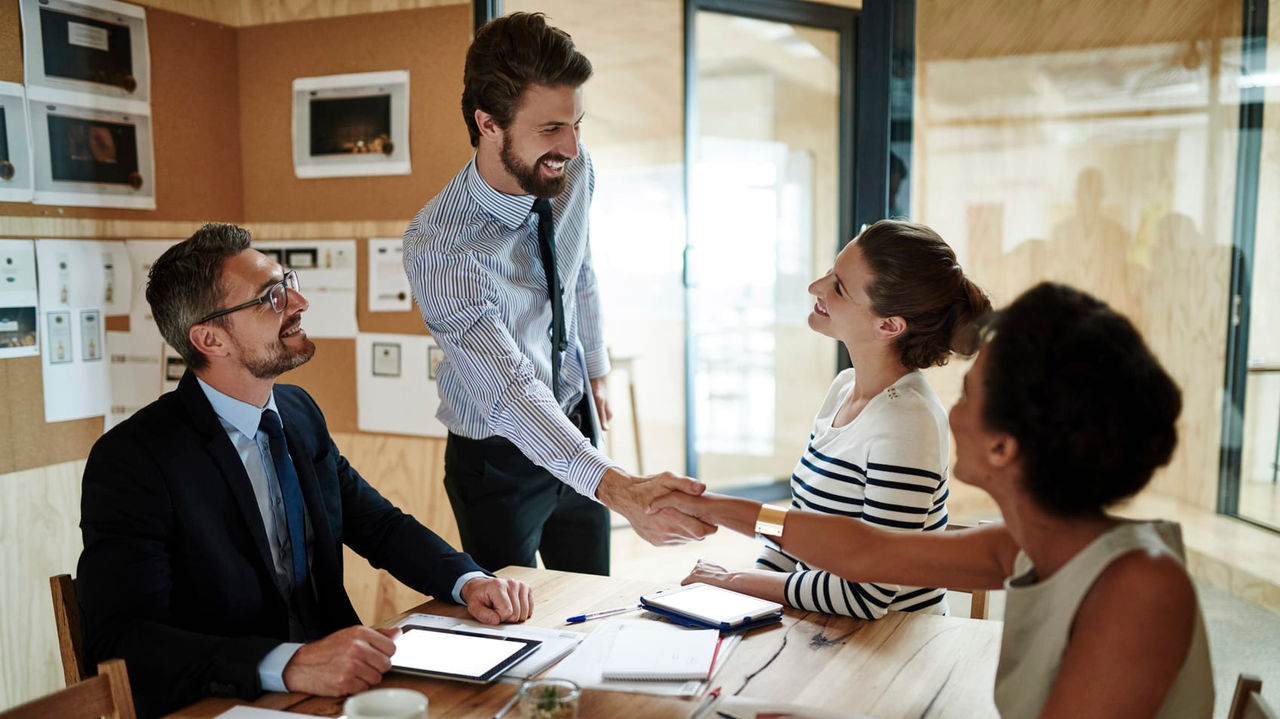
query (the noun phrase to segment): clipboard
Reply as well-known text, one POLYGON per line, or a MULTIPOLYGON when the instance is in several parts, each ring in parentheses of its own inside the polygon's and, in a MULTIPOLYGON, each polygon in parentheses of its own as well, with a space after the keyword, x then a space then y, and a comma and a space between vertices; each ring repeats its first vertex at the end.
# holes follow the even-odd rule
POLYGON ((724 633, 742 632, 780 622, 784 609, 781 604, 701 583, 694 584, 641 596, 640 603, 646 609, 682 626, 717 629, 724 633))

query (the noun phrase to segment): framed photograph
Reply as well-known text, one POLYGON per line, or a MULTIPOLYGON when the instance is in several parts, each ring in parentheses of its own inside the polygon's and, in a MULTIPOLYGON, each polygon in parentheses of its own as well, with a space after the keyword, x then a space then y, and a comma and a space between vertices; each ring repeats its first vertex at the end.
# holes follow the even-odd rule
POLYGON ((15 356, 34 353, 38 346, 38 338, 35 306, 24 306, 20 307, 0 307, 0 357, 15 356), (15 352, 12 350, 23 350, 27 350, 15 352))
POLYGON ((444 352, 442 348, 433 344, 428 346, 427 350, 428 356, 428 375, 430 380, 434 381, 437 377, 437 369, 439 364, 444 358, 444 352))
POLYGON ((293 80, 293 140, 295 173, 298 178, 313 178, 410 174, 409 137, 409 74, 407 70, 302 78, 293 80))
POLYGON ((103 345, 104 341, 101 316, 101 311, 96 310, 81 310, 80 313, 82 361, 100 361, 103 357, 104 349, 103 345))
POLYGON ((274 262, 281 265, 285 265, 284 256, 282 249, 270 248, 260 248, 255 246, 254 248, 265 255, 274 262))
POLYGON ((25 91, 21 84, 0 82, 0 202, 29 202, 32 198, 33 173, 26 117, 25 91))
POLYGON ((71 313, 67 311, 47 312, 48 329, 47 334, 48 341, 46 345, 50 364, 60 364, 73 362, 72 346, 71 313))
POLYGON ((318 258, 318 249, 314 248, 288 248, 284 249, 285 261, 283 264, 292 269, 315 269, 319 267, 318 258))
POLYGON ((401 345, 397 343, 381 343, 375 342, 372 346, 372 375, 380 377, 388 377, 397 378, 401 376, 401 345))
POLYGON ((88 107, 37 101, 29 98, 28 103, 34 161, 34 203, 40 204, 141 209, 155 209, 155 180, 150 117, 88 107))
POLYGON ((40 100, 67 102, 72 94, 88 94, 103 98, 108 105, 123 112, 146 113, 149 106, 150 64, 145 11, 142 7, 113 0, 19 0, 23 33, 25 81, 29 88, 40 88, 40 100))

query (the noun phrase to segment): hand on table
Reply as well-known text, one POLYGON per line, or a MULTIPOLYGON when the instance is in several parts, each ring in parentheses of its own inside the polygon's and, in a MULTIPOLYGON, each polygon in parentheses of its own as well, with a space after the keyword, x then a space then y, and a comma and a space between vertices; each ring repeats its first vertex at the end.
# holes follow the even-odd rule
POLYGON ((531 616, 533 609, 532 587, 519 580, 494 577, 476 577, 466 582, 460 591, 461 597, 466 604, 468 612, 476 619, 485 624, 514 623, 524 622, 531 616))
POLYGON ((649 510, 654 500, 669 493, 676 494, 698 495, 705 491, 705 485, 695 480, 668 472, 647 476, 630 475, 612 467, 606 472, 597 489, 597 498, 607 506, 627 518, 638 535, 653 546, 676 545, 703 538, 715 532, 717 528, 674 509, 649 510))
POLYGON ((681 582, 681 586, 699 582, 732 590, 732 580, 737 573, 729 570, 719 564, 705 560, 699 559, 693 569, 681 582))
POLYGON ((305 644, 296 651, 283 670, 283 681, 288 691, 323 696, 342 696, 364 691, 380 683, 383 675, 391 668, 390 658, 395 652, 394 640, 400 633, 399 629, 380 630, 362 626, 352 626, 333 633, 319 640, 305 644))

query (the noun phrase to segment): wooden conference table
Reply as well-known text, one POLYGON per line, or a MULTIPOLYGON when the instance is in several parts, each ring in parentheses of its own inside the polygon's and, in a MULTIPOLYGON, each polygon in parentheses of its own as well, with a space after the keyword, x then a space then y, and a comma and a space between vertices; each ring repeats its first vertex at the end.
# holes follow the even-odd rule
MULTIPOLYGON (((788 609, 781 624, 748 633, 713 681, 723 692, 880 717, 996 717, 992 694, 1001 630, 1001 622, 893 612, 874 622, 788 609)), ((529 625, 563 629, 565 617, 635 603, 639 596, 665 587, 651 581, 586 575, 510 566, 497 574, 526 581, 534 588, 535 610, 529 625)), ((518 685, 505 683, 482 686, 392 674, 386 675, 380 687, 408 687, 429 696, 429 718, 491 717, 514 695, 518 685)), ((694 700, 586 689, 580 702, 580 717, 687 717, 696 705, 694 700)), ((255 706, 321 716, 341 715, 343 699, 271 693, 251 703, 255 706)), ((171 716, 208 719, 242 702, 229 699, 206 699, 171 716)), ((410 613, 420 612, 466 618, 464 607, 432 600, 384 623, 389 626, 410 613)), ((583 632, 599 626, 598 621, 579 625, 583 632)), ((507 716, 519 717, 515 707, 507 716)))

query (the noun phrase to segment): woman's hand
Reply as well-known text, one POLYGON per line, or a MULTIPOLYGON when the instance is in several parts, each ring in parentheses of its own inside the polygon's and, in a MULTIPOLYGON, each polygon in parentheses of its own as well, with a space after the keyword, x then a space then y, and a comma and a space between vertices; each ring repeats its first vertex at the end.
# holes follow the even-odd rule
POLYGON ((691 572, 681 582, 681 586, 699 582, 732 590, 733 577, 738 573, 731 571, 716 563, 699 559, 691 572))
POLYGON ((729 570, 716 563, 700 559, 686 578, 680 584, 686 585, 698 582, 776 602, 785 604, 785 585, 788 573, 755 569, 729 570))

